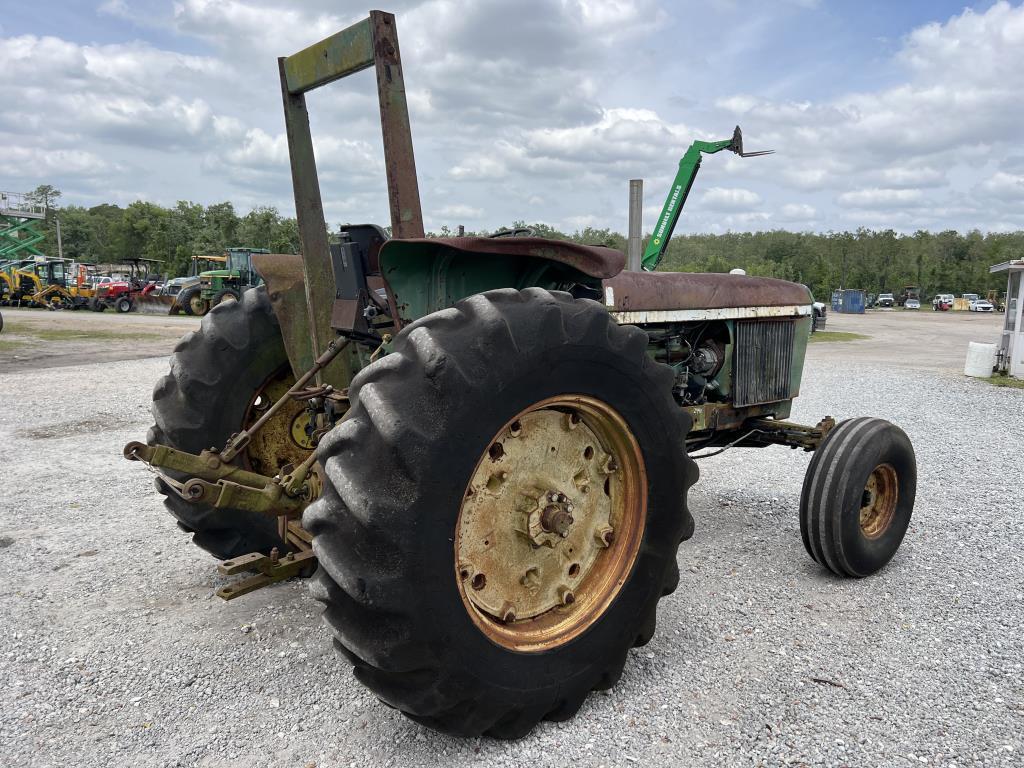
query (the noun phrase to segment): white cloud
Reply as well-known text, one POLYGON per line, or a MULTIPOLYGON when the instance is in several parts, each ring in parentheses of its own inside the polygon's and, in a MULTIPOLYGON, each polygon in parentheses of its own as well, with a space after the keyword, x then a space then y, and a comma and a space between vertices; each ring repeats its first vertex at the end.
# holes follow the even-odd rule
MULTIPOLYGON (((1003 2, 909 29, 887 62, 881 55, 872 64, 879 86, 862 77, 855 91, 836 81, 830 90, 805 91, 791 84, 732 92, 716 80, 714 99, 694 96, 679 75, 742 68, 752 40, 764 45, 768 19, 817 7, 817 0, 759 8, 737 26, 717 28, 714 44, 658 48, 649 32, 688 22, 683 10, 654 0, 478 0, 395 0, 424 206, 435 217, 471 218, 483 228, 534 216, 559 225, 625 228, 628 178, 645 178, 647 225, 656 217, 680 156, 692 140, 726 138, 734 120, 744 125, 747 149, 774 148, 779 154, 750 162, 725 153, 706 159, 679 229, 765 226, 775 221, 831 228, 876 223, 912 230, 920 226, 993 227, 1020 220, 1024 164, 1015 154, 1024 109, 1024 7, 1003 2)), ((70 202, 101 202, 108 190, 137 190, 160 202, 185 198, 277 204, 290 213, 291 193, 275 60, 360 19, 363 10, 331 0, 284 4, 268 0, 106 0, 96 17, 131 21, 142 39, 151 27, 160 45, 145 40, 95 43, 34 34, 0 35, 0 98, 19 107, 0 113, 10 185, 58 184, 70 202)), ((372 71, 308 97, 325 204, 335 218, 387 221, 386 191, 372 71)), ((733 15, 740 7, 716 0, 709 12, 733 15)))
POLYGON ((701 197, 702 207, 715 210, 744 210, 761 205, 762 199, 758 194, 747 189, 712 187, 703 193, 701 197))
POLYGON ((814 219, 817 210, 812 206, 807 204, 802 204, 790 203, 782 206, 780 212, 783 218, 795 221, 805 221, 814 219))
POLYGON ((434 214, 435 218, 448 219, 456 218, 460 219, 475 220, 480 218, 484 214, 482 209, 462 204, 449 204, 437 210, 434 214))
POLYGON ((504 163, 496 158, 484 155, 476 155, 464 158, 460 164, 452 167, 449 171, 449 175, 455 179, 478 180, 494 180, 503 178, 508 172, 504 163))
POLYGON ((980 188, 985 192, 1001 198, 1011 198, 1018 199, 1024 197, 1024 175, 1013 174, 1000 171, 994 174, 981 183, 980 188))
POLYGON ((894 166, 881 169, 880 178, 889 187, 914 187, 918 188, 940 186, 946 184, 946 174, 939 169, 929 166, 894 166))
POLYGON ((863 208, 882 208, 894 206, 904 206, 921 204, 923 195, 920 189, 888 189, 872 188, 847 192, 839 195, 838 202, 845 206, 863 208))

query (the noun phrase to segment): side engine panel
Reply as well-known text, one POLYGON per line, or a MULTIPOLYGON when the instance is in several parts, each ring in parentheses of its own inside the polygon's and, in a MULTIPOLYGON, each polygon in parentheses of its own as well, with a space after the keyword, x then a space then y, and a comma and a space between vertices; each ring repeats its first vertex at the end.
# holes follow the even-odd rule
POLYGON ((789 417, 793 397, 798 396, 811 320, 810 315, 800 315, 786 317, 751 317, 740 319, 714 319, 644 324, 638 325, 649 335, 649 354, 653 359, 671 366, 676 372, 673 393, 680 405, 691 414, 694 436, 706 444, 715 444, 715 434, 736 431, 749 418, 773 416, 782 420, 789 417))

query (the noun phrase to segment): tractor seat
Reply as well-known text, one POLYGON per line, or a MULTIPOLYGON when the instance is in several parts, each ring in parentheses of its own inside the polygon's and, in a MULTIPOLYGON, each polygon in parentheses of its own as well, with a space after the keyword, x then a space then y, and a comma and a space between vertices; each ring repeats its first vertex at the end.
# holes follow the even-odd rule
POLYGON ((811 295, 806 286, 779 279, 717 273, 645 272, 624 271, 611 278, 603 280, 606 304, 614 311, 687 310, 753 307, 804 306, 812 303, 811 295))

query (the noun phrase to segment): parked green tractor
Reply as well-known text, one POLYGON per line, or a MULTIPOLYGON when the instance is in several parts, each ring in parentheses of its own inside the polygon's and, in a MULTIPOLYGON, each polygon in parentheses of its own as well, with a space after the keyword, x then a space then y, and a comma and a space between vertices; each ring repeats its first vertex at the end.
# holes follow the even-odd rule
POLYGON ((882 568, 896 552, 909 526, 917 482, 913 448, 901 429, 875 417, 801 424, 787 420, 800 387, 812 313, 811 296, 804 285, 742 275, 623 272, 625 256, 617 250, 532 237, 425 238, 395 19, 375 10, 367 19, 279 62, 302 255, 255 254, 251 264, 266 284, 213 308, 200 329, 182 339, 154 393, 154 424, 146 441, 126 444, 124 454, 154 471, 167 508, 198 545, 222 559, 220 597, 231 599, 289 577, 308 574, 338 648, 358 679, 389 705, 431 728, 460 735, 523 736, 541 720, 564 720, 576 713, 590 691, 615 685, 631 648, 648 643, 655 631, 657 605, 680 583, 676 547, 695 533, 686 495, 698 476, 696 459, 731 448, 779 445, 813 452, 798 509, 804 547, 820 567, 839 577, 864 577, 882 568), (328 241, 305 101, 307 91, 370 67, 377 77, 393 236, 374 225, 350 226, 335 244, 328 241))
POLYGON ((252 256, 258 254, 268 254, 269 250, 238 247, 226 249, 224 268, 210 270, 199 273, 199 284, 183 289, 177 303, 187 314, 199 316, 205 315, 210 309, 226 301, 237 301, 246 290, 262 285, 262 278, 253 266, 252 256))

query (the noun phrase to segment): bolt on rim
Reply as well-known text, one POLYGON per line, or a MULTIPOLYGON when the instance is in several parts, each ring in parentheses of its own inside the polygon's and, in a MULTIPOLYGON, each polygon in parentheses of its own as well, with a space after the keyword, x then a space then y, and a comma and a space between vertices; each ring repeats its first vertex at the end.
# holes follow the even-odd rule
POLYGON ((859 522, 862 533, 867 539, 877 539, 888 529, 894 517, 898 499, 898 477, 895 469, 891 464, 885 463, 877 466, 872 472, 867 481, 863 492, 859 514, 859 522))
POLYGON ((603 615, 629 576, 643 536, 647 495, 646 471, 638 443, 621 415, 607 404, 585 395, 563 395, 542 400, 511 418, 492 439, 477 464, 464 492, 455 532, 455 576, 465 608, 476 626, 496 644, 520 652, 543 651, 562 645, 583 632, 603 615))

